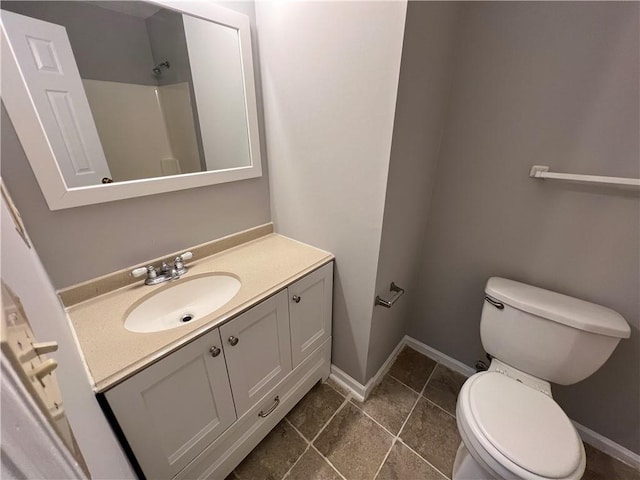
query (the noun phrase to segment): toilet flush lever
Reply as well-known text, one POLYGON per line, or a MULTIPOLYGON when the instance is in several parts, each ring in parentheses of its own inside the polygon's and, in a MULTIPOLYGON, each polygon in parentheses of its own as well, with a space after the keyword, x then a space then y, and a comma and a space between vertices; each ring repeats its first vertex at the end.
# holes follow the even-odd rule
POLYGON ((485 296, 485 300, 489 303, 494 306, 500 310, 503 310, 505 307, 503 303, 499 302, 488 296, 485 296))

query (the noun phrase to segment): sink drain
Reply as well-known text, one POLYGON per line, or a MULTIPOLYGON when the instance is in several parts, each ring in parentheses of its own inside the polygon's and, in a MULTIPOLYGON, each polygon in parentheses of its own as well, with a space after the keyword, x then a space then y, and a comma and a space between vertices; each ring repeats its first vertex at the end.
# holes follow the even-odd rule
POLYGON ((181 318, 180 321, 184 323, 191 321, 194 317, 193 314, 187 313, 188 314, 184 314, 181 318))

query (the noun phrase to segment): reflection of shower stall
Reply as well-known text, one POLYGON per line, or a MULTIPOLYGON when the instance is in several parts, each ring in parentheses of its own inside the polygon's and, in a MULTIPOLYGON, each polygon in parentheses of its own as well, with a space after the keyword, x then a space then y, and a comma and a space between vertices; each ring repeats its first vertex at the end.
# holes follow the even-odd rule
POLYGON ((121 181, 202 171, 196 137, 188 82, 184 82, 159 86, 124 83, 84 79, 83 83, 104 151, 114 180, 121 181))

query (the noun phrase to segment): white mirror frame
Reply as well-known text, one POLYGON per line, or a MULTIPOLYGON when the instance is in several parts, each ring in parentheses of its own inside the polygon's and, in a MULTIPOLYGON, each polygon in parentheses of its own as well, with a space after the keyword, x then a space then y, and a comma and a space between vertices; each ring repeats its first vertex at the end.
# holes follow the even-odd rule
POLYGON ((244 85, 251 166, 243 167, 113 183, 104 185, 68 188, 56 161, 56 157, 50 145, 8 42, 4 28, 1 39, 2 69, 1 96, 28 159, 48 205, 51 210, 63 209, 216 184, 258 177, 262 174, 256 95, 249 18, 245 15, 206 2, 173 0, 158 0, 149 2, 172 10, 233 28, 238 29, 244 85))

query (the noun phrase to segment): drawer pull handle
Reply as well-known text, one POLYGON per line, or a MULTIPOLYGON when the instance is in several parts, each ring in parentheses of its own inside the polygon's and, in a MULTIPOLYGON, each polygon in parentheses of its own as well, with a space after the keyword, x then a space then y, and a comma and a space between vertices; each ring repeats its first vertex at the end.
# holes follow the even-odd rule
POLYGON ((210 352, 212 357, 216 357, 220 355, 221 351, 220 347, 214 346, 210 348, 210 352))
POLYGON ((231 336, 228 339, 228 340, 232 347, 238 344, 239 340, 237 337, 231 336))
POLYGON ((279 396, 276 396, 274 400, 274 404, 270 409, 265 412, 266 411, 261 411, 257 414, 262 418, 265 418, 273 412, 279 404, 280 402, 279 396))
POLYGON ((295 303, 299 303, 301 301, 301 297, 297 295, 294 295, 292 298, 292 299, 295 303))

